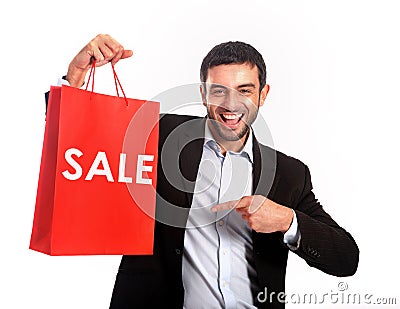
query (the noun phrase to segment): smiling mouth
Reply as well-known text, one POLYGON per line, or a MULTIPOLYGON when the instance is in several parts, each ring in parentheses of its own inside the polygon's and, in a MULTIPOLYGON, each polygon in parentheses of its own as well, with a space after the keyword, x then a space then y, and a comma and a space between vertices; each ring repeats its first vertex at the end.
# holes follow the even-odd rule
POLYGON ((219 115, 223 123, 230 128, 234 129, 235 128, 238 126, 241 120, 244 115, 243 113, 239 113, 223 112, 225 113, 220 113, 219 115))

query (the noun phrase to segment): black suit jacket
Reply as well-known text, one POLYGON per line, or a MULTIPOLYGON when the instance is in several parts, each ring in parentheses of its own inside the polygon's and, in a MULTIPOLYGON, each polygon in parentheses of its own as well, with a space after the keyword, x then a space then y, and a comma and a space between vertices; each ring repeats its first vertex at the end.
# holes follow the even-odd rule
MULTIPOLYGON (((117 276, 110 307, 114 309, 135 308, 182 308, 184 292, 182 281, 182 258, 184 242, 185 226, 193 196, 194 185, 203 149, 205 119, 196 117, 175 115, 162 115, 160 119, 159 159, 158 166, 156 221, 154 247, 154 254, 147 256, 123 256, 117 276)), ((306 165, 299 161, 258 143, 253 135, 253 193, 263 195, 276 202, 295 210, 301 235, 300 247, 293 252, 304 259, 309 265, 329 274, 337 276, 346 276, 353 275, 357 269, 359 252, 356 244, 351 235, 338 225, 323 209, 313 194, 310 173, 306 165)), ((272 302, 257 303, 259 308, 283 308, 284 304, 278 301, 276 295, 285 290, 285 277, 288 252, 288 248, 283 242, 283 234, 279 232, 266 234, 253 231, 253 251, 259 284, 261 291, 273 292, 272 302)))

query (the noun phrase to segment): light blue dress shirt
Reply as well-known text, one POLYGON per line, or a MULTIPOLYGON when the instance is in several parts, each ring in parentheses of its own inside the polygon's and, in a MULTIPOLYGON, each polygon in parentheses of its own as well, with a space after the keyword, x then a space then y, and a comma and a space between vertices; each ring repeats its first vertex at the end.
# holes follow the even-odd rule
MULTIPOLYGON (((232 200, 237 200, 244 196, 252 194, 252 166, 253 162, 252 139, 250 135, 243 149, 239 153, 229 151, 223 156, 206 123, 205 130, 205 139, 191 207, 185 232, 182 274, 184 289, 184 308, 257 308, 253 305, 258 287, 257 276, 254 264, 251 230, 246 221, 234 210, 213 213, 209 210, 213 205, 232 200)), ((291 226, 284 236, 284 241, 291 244, 290 248, 295 249, 300 237, 297 225, 297 220, 295 215, 291 226)))

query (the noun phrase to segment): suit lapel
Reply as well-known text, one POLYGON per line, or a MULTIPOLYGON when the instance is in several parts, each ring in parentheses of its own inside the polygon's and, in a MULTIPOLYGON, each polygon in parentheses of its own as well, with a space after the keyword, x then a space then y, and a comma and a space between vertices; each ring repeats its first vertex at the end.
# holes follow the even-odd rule
POLYGON ((273 149, 263 145, 259 144, 254 134, 253 135, 253 188, 252 192, 254 195, 259 194, 268 197, 273 194, 274 187, 273 184, 277 182, 278 176, 276 173, 276 153, 273 149))
POLYGON ((196 179, 203 151, 205 118, 201 118, 199 119, 195 119, 185 122, 181 127, 182 133, 179 139, 178 144, 180 156, 179 157, 180 170, 182 174, 183 187, 187 198, 187 207, 191 207, 196 179))

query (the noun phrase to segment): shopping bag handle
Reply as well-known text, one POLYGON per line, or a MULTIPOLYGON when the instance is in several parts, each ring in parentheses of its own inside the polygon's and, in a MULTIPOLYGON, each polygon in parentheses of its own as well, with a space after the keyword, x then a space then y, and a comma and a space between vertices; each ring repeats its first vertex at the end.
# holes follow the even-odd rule
MULTIPOLYGON (((128 106, 128 101, 119 79, 116 73, 115 69, 114 64, 111 63, 112 68, 113 72, 115 85, 118 98, 120 96, 119 94, 118 85, 121 90, 125 101, 127 106, 128 106)), ((94 90, 94 78, 96 65, 96 61, 97 60, 93 59, 92 64, 89 75, 88 81, 85 89, 87 92, 90 81, 92 81, 91 88, 91 92, 95 91, 94 90)))

